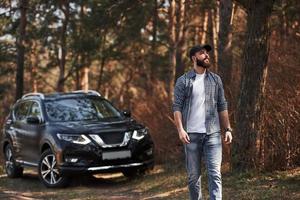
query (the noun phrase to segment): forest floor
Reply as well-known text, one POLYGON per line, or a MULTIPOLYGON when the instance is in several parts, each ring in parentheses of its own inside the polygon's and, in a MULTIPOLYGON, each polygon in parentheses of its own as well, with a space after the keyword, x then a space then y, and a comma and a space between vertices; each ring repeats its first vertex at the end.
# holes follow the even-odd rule
MULTIPOLYGON (((67 188, 59 189, 47 189, 41 184, 35 171, 26 169, 23 178, 13 179, 8 179, 0 168, 0 199, 16 199, 20 200, 39 199, 75 199, 82 200, 86 199, 93 200, 132 200, 148 200, 161 199, 169 200, 176 199, 181 200, 188 199, 188 194, 186 174, 183 164, 171 164, 167 165, 158 165, 150 172, 144 176, 133 179, 126 179, 121 173, 98 175, 84 178, 79 176, 75 178, 67 188)), ((292 170, 282 171, 277 171, 270 173, 263 173, 257 174, 249 172, 247 173, 239 173, 223 172, 223 199, 226 200, 276 200, 291 199, 293 200, 300 199, 300 167, 292 170)), ((202 180, 202 189, 205 200, 209 199, 207 188, 207 179, 206 172, 204 170, 202 180)))

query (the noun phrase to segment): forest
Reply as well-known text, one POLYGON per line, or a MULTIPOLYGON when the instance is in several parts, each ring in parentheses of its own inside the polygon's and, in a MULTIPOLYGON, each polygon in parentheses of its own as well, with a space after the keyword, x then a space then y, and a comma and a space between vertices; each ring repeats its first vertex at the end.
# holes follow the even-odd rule
POLYGON ((148 126, 155 145, 155 152, 157 163, 182 162, 184 158, 182 146, 174 123, 172 110, 173 92, 176 79, 193 67, 188 55, 189 49, 196 44, 209 44, 213 48, 210 54, 212 65, 210 70, 220 75, 222 79, 229 108, 230 121, 233 128, 233 144, 223 146, 223 163, 231 171, 239 171, 244 172, 248 170, 263 171, 286 170, 300 167, 300 7, 298 0, 147 0, 119 0, 115 1, 105 0, 38 0, 0 0, 0 115, 1 127, 14 102, 25 94, 31 92, 49 93, 79 90, 96 90, 120 109, 127 109, 131 111, 134 118, 148 126))

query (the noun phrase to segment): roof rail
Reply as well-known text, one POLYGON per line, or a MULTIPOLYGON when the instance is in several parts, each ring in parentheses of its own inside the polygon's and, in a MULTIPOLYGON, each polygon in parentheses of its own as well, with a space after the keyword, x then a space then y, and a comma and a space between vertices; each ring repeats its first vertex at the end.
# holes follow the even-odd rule
POLYGON ((102 95, 98 92, 94 90, 86 90, 88 91, 82 90, 75 90, 77 91, 72 91, 72 93, 84 93, 93 94, 99 96, 100 96, 102 95))
POLYGON ((23 99, 27 97, 33 96, 40 97, 42 99, 44 99, 44 94, 40 93, 29 93, 25 94, 22 96, 22 100, 23 99))

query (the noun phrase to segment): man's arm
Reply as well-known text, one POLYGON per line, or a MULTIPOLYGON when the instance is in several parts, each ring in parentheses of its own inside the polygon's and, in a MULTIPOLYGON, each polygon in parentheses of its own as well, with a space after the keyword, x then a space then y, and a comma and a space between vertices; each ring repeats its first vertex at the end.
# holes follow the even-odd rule
POLYGON ((180 140, 184 143, 188 144, 189 142, 190 144, 190 139, 188 135, 184 129, 182 123, 182 113, 179 111, 175 111, 174 113, 175 125, 176 125, 180 140))
POLYGON ((184 131, 182 120, 182 111, 185 99, 185 84, 184 77, 181 77, 177 79, 174 89, 174 97, 173 108, 175 124, 177 128, 180 140, 184 143, 189 143, 189 137, 185 130, 184 131))
MULTIPOLYGON (((225 110, 221 112, 219 112, 219 118, 221 122, 222 127, 225 129, 229 128, 231 130, 231 126, 230 125, 228 112, 229 111, 225 110)), ((232 135, 231 131, 230 131, 226 131, 225 134, 225 142, 226 144, 230 144, 232 141, 232 135)))
MULTIPOLYGON (((217 107, 219 115, 219 120, 220 118, 221 125, 224 129, 228 129, 229 128, 231 130, 230 122, 229 119, 227 102, 225 97, 223 85, 220 77, 219 76, 218 83, 219 87, 218 92, 218 100, 217 107)), ((226 131, 225 134, 225 143, 227 144, 231 143, 232 139, 232 136, 231 131, 226 131)))
POLYGON ((224 129, 229 128, 231 128, 229 119, 228 110, 224 110, 224 111, 219 112, 219 117, 221 124, 221 125, 224 129))

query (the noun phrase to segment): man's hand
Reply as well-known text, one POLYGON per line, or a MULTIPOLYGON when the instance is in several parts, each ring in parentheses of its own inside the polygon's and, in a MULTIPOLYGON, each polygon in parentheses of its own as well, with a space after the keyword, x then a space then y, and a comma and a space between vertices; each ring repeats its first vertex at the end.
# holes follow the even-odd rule
POLYGON ((230 144, 232 141, 232 135, 230 131, 226 131, 225 136, 225 141, 224 139, 225 143, 226 144, 230 144))
POLYGON ((186 144, 189 144, 190 143, 190 139, 186 131, 185 130, 181 130, 179 133, 179 137, 182 142, 186 144))

